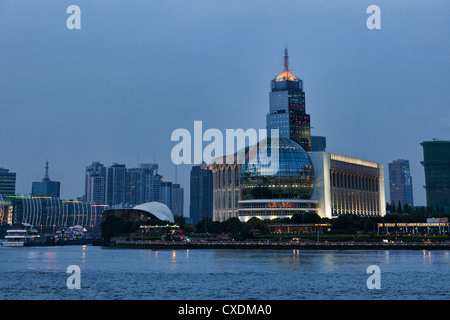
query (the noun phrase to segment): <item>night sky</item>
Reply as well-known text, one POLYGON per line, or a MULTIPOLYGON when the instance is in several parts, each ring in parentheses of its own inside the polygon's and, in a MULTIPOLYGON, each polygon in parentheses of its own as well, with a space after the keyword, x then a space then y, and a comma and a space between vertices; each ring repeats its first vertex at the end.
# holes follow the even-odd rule
MULTIPOLYGON (((388 163, 396 159, 410 159, 415 205, 426 205, 421 142, 435 138, 450 140, 450 4, 449 0, 421 1, 346 0, 341 1, 263 0, 188 0, 143 0, 35 1, 1 0, 0 8, 0 166, 17 173, 16 193, 30 194, 32 182, 43 179, 46 159, 50 164, 50 179, 61 182, 61 198, 72 199, 83 195, 85 167, 96 160, 109 167, 114 161, 135 168, 139 163, 158 163, 165 180, 175 181, 175 166, 171 161, 171 151, 176 143, 171 141, 171 133, 179 127, 193 132, 194 120, 203 120, 203 128, 232 129, 265 128, 265 117, 269 110, 270 81, 283 70, 283 52, 286 45, 289 51, 291 71, 303 80, 306 94, 306 110, 311 116, 312 134, 327 136, 327 151, 383 163, 385 168, 386 200, 389 202, 388 163), (81 8, 81 30, 68 30, 66 8, 74 3, 81 8), (381 10, 381 30, 369 30, 366 25, 368 5, 377 4, 381 10)), ((185 189, 185 216, 189 211, 189 165, 179 165, 178 181, 185 189)))

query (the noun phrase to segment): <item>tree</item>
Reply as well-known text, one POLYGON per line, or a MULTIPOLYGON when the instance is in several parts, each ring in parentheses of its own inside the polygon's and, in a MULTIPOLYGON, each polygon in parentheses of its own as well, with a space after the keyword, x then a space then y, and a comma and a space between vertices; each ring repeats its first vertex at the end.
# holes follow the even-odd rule
POLYGON ((400 214, 404 212, 403 211, 401 201, 399 201, 398 204, 396 212, 400 214))
POLYGON ((184 226, 186 224, 186 220, 185 220, 184 216, 176 215, 174 215, 174 223, 179 226, 184 226))
POLYGON ((267 226, 265 222, 260 219, 256 217, 253 217, 247 221, 246 224, 248 226, 249 230, 254 230, 256 229, 261 231, 262 232, 266 232, 267 230, 267 226))

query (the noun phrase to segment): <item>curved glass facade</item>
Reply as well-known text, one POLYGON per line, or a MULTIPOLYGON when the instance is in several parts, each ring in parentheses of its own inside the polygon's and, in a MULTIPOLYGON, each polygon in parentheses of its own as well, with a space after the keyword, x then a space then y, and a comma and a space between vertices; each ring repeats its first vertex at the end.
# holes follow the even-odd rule
MULTIPOLYGON (((246 159, 241 168, 241 176, 240 180, 241 186, 241 200, 264 199, 298 199, 309 200, 314 189, 314 185, 315 177, 312 163, 306 151, 297 143, 286 138, 279 138, 278 155, 278 170, 275 175, 269 173, 264 164, 274 161, 273 152, 271 146, 270 139, 267 139, 267 153, 259 152, 258 161, 249 161, 249 152, 246 153, 246 159), (268 152, 271 154, 271 158, 267 157, 268 152)), ((263 140, 260 145, 264 143, 263 140)))

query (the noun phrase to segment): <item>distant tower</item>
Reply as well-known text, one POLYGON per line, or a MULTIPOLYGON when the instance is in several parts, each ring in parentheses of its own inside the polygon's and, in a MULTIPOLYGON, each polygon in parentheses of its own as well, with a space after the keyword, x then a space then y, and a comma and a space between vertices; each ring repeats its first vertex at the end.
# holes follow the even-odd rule
POLYGON ((305 93, 303 90, 303 81, 300 79, 289 70, 289 58, 287 48, 285 48, 284 55, 284 70, 271 81, 270 104, 270 110, 266 118, 268 130, 273 129, 279 129, 279 136, 288 138, 296 142, 302 146, 305 151, 311 151, 311 138, 310 115, 306 113, 305 104, 305 93))
POLYGON ((50 180, 48 171, 49 169, 48 161, 46 161, 45 172, 44 178, 43 178, 41 182, 33 182, 32 185, 32 190, 31 195, 37 197, 42 196, 56 198, 60 198, 60 182, 50 180))
POLYGON ((413 197, 412 178, 410 174, 410 165, 408 160, 399 159, 392 162, 388 164, 389 168, 389 172, 390 194, 391 202, 398 207, 399 201, 403 207, 406 203, 409 206, 414 206, 413 197))

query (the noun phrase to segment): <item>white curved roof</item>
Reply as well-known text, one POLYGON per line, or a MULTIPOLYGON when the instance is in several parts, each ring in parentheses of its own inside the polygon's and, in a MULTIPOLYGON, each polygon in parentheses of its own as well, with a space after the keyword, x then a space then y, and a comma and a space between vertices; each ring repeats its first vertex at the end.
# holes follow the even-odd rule
POLYGON ((174 222, 174 218, 172 213, 168 206, 162 203, 158 202, 150 202, 142 204, 141 204, 133 208, 133 209, 145 211, 150 213, 155 216, 159 219, 161 220, 165 220, 169 221, 173 223, 174 222))

